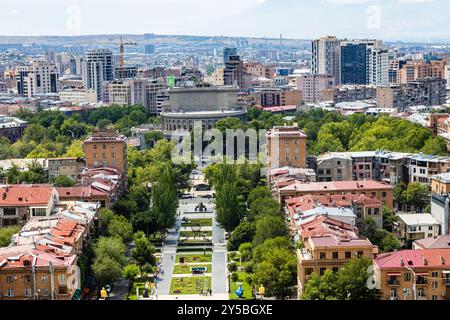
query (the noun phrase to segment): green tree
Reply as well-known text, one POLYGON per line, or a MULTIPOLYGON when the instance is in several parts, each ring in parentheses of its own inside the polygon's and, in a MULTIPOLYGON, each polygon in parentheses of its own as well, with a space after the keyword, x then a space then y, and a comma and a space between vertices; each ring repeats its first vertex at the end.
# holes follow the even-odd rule
POLYGON ((158 229, 158 220, 156 215, 154 211, 152 210, 146 210, 148 211, 139 212, 133 215, 131 219, 131 222, 135 231, 140 231, 144 232, 147 236, 154 233, 159 230, 158 229))
POLYGON ((425 154, 441 156, 446 156, 448 155, 447 148, 447 144, 444 138, 443 138, 439 136, 434 138, 431 137, 426 141, 424 147, 419 151, 425 154))
POLYGON ((379 247, 382 252, 391 252, 397 250, 401 248, 401 245, 399 241, 392 233, 385 230, 380 230, 379 232, 379 236, 377 236, 381 239, 379 242, 379 247))
POLYGON ((231 234, 227 246, 228 246, 228 250, 233 251, 237 251, 241 244, 245 243, 252 242, 255 235, 256 230, 255 225, 254 223, 246 222, 241 222, 231 234))
POLYGON ((251 203, 248 218, 251 222, 265 216, 280 216, 280 207, 278 203, 278 202, 271 198, 258 198, 251 203))
POLYGON ((296 284, 297 272, 296 268, 297 264, 296 258, 290 245, 289 241, 285 238, 269 239, 262 244, 255 248, 253 258, 254 266, 253 282, 257 285, 263 285, 266 289, 269 295, 273 295, 280 298, 284 297, 292 292, 292 287, 296 284))
POLYGON ((404 198, 406 203, 410 206, 414 207, 418 211, 424 210, 425 203, 429 200, 429 191, 428 186, 419 182, 411 182, 403 193, 404 198))
POLYGON ((93 247, 95 259, 100 259, 104 257, 108 257, 115 261, 122 267, 126 265, 126 259, 125 255, 126 247, 120 238, 116 237, 100 237, 96 242, 93 247))
POLYGON ((20 231, 20 226, 10 226, 8 227, 4 227, 0 228, 0 247, 6 247, 10 245, 12 236, 20 231))
POLYGON ((157 181, 155 186, 153 187, 152 194, 153 204, 152 209, 157 219, 158 225, 160 230, 164 230, 173 226, 176 220, 176 215, 178 206, 178 202, 177 191, 174 185, 174 179, 170 167, 166 166, 163 170, 157 181))
POLYGON ((287 231, 286 224, 284 220, 281 216, 265 216, 261 218, 256 222, 256 229, 255 236, 253 242, 254 246, 264 243, 268 239, 279 237, 283 237, 287 235, 287 231))
POLYGON ((251 243, 247 242, 248 243, 243 243, 239 246, 238 251, 240 252, 242 261, 250 261, 252 258, 253 249, 253 245, 251 243))
POLYGON ((60 175, 55 178, 53 184, 57 187, 71 187, 75 186, 75 181, 65 175, 60 175))
POLYGON ((133 282, 140 273, 140 269, 138 265, 134 264, 129 264, 124 268, 123 273, 124 278, 131 282, 133 282))
POLYGON ((259 199, 270 198, 272 197, 270 190, 265 186, 260 186, 251 190, 248 197, 248 205, 251 206, 255 201, 259 199))
POLYGON ((369 268, 372 264, 372 260, 364 256, 357 259, 353 259, 347 263, 345 265, 337 274, 336 285, 339 300, 374 300, 378 297, 376 289, 370 289, 367 284, 368 280, 371 275, 369 272, 369 268))
POLYGON ((326 270, 324 274, 320 276, 315 272, 311 274, 309 280, 305 283, 304 291, 302 296, 302 300, 318 300, 322 301, 329 300, 338 300, 336 284, 336 274, 330 270, 326 270))
POLYGON ((123 216, 121 216, 115 215, 108 225, 108 234, 113 237, 119 237, 123 240, 122 241, 126 242, 132 239, 133 233, 133 228, 130 222, 123 216))
POLYGON ((94 262, 92 266, 92 269, 96 279, 97 279, 99 286, 102 287, 108 284, 111 284, 120 279, 123 273, 123 269, 121 265, 116 261, 112 258, 108 256, 103 257, 94 259, 94 262))
POLYGON ((73 140, 71 144, 67 149, 65 154, 63 155, 66 157, 70 157, 81 158, 85 156, 83 148, 83 141, 81 140, 73 140))
POLYGON ((147 264, 154 266, 156 265, 156 260, 154 254, 156 251, 155 247, 151 244, 147 237, 143 236, 135 239, 135 246, 132 251, 132 257, 136 264, 141 267, 147 264))

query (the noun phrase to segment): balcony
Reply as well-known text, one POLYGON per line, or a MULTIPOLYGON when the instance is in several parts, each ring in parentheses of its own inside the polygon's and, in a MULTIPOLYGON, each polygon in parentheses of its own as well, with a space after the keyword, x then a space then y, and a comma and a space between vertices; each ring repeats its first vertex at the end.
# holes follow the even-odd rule
POLYGON ((398 286, 400 285, 400 281, 397 279, 389 279, 387 282, 388 286, 398 286))
POLYGON ((448 286, 450 286, 450 278, 447 278, 443 280, 445 285, 448 286))

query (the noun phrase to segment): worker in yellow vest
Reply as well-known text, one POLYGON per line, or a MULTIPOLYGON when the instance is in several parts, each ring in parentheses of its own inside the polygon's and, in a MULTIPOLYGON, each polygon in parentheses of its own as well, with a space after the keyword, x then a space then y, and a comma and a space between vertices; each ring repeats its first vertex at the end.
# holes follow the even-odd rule
POLYGON ((101 298, 102 300, 106 300, 108 297, 108 293, 106 289, 104 288, 106 287, 103 287, 100 293, 101 298))

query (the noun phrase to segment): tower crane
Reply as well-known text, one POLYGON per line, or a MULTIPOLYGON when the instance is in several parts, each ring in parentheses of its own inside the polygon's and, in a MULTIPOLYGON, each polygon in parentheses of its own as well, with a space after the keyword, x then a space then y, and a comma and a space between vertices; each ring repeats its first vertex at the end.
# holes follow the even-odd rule
POLYGON ((125 61, 124 57, 125 51, 125 46, 130 45, 137 46, 137 43, 135 42, 123 42, 123 38, 121 36, 120 41, 120 59, 121 77, 122 81, 124 78, 125 61))

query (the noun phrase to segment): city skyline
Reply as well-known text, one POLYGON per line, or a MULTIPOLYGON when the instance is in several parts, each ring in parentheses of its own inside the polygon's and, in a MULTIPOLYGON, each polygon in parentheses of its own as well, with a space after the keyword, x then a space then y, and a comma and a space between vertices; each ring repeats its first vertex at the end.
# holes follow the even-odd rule
POLYGON ((20 0, 16 1, 6 0, 1 5, 4 16, 0 23, 0 36, 36 36, 53 35, 69 36, 103 34, 138 34, 149 33, 173 35, 223 36, 238 37, 278 37, 282 33, 284 38, 295 39, 311 39, 330 34, 335 35, 340 38, 381 38, 387 41, 408 41, 427 42, 450 41, 446 31, 450 25, 444 14, 450 9, 450 3, 443 0, 323 0, 319 1, 265 0, 228 1, 216 0, 206 2, 199 0, 187 0, 180 4, 173 0, 166 1, 158 0, 147 1, 131 0, 125 5, 116 1, 99 0, 94 2, 85 0, 56 2, 51 0, 38 1, 20 0), (102 16, 110 17, 99 22, 98 12, 103 12, 102 16), (170 15, 159 14, 170 11, 170 15), (270 20, 277 23, 263 23, 270 20))

